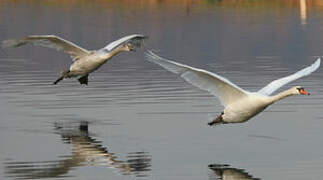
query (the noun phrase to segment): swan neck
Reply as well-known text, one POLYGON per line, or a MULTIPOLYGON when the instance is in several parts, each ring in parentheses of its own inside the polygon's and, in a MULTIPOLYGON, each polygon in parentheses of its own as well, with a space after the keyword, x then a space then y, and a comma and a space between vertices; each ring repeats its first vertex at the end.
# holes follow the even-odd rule
POLYGON ((115 48, 114 49, 107 53, 105 57, 105 61, 106 61, 116 55, 122 51, 124 51, 124 48, 121 46, 115 48))
POLYGON ((292 91, 293 90, 288 90, 284 91, 276 95, 272 96, 271 95, 270 101, 271 99, 271 103, 273 103, 277 101, 292 95, 294 95, 292 91))

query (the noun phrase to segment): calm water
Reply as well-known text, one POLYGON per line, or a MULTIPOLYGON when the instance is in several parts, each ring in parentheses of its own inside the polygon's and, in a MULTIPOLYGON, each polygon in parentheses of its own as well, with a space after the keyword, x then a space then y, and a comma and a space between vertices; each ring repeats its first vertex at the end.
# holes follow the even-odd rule
MULTIPOLYGON (((0 49, 0 179, 40 179, 45 178, 78 179, 174 179, 178 180, 213 179, 230 176, 235 179, 321 179, 323 172, 323 111, 323 77, 322 68, 308 77, 295 81, 280 90, 296 85, 303 85, 313 96, 291 97, 277 103, 246 123, 211 127, 206 124, 223 109, 218 100, 207 93, 189 85, 174 75, 144 60, 143 50, 120 54, 90 76, 89 86, 80 86, 76 80, 65 80, 57 86, 51 85, 61 70, 66 69, 71 62, 68 56, 46 48, 25 46, 17 49, 0 49)), ((97 49, 127 34, 142 33, 151 36, 145 46, 161 55, 192 66, 206 69, 223 75, 247 90, 256 91, 273 80, 296 71, 314 62, 315 57, 323 55, 323 7, 320 1, 264 1, 147 1, 86 1, 12 1, 0 1, 0 40, 34 34, 56 34, 88 49, 97 49)))

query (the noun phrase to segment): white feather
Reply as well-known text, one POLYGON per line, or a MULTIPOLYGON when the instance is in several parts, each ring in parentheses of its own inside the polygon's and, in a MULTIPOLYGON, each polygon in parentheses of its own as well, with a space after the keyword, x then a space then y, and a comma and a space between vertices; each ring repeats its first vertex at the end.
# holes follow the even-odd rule
POLYGON ((281 87, 289 83, 302 77, 307 76, 318 69, 320 66, 321 58, 318 58, 313 64, 291 75, 273 81, 258 91, 258 93, 268 96, 281 87))
POLYGON ((6 40, 2 42, 2 46, 3 48, 14 47, 18 47, 29 43, 35 46, 40 46, 49 48, 54 49, 58 51, 63 51, 69 54, 73 59, 73 60, 77 59, 82 56, 87 55, 91 52, 73 43, 57 36, 53 35, 32 35, 19 39, 12 39, 6 40))
POLYGON ((146 54, 148 60, 159 65, 172 72, 181 76, 185 80, 195 86, 201 89, 209 92, 220 99, 221 103, 225 106, 229 104, 238 100, 239 99, 247 96, 248 92, 247 92, 234 84, 227 79, 216 74, 200 69, 195 68, 182 64, 165 59, 158 56, 151 51, 149 51, 146 54))
POLYGON ((119 39, 110 43, 102 49, 105 49, 109 51, 110 51, 122 44, 129 41, 130 40, 137 38, 145 38, 145 36, 140 34, 132 34, 134 35, 129 35, 119 39))
POLYGON ((290 76, 274 81, 260 91, 255 93, 247 92, 234 84, 225 78, 213 73, 200 69, 195 68, 182 64, 165 59, 158 56, 149 50, 146 54, 148 61, 155 63, 172 72, 179 75, 188 82, 195 86, 208 91, 219 98, 221 102, 225 107, 222 113, 215 119, 208 124, 210 125, 214 125, 222 123, 240 123, 248 120, 264 110, 267 107, 277 101, 292 95, 306 94, 300 92, 301 86, 296 86, 289 89, 274 96, 270 96, 266 95, 269 94, 285 84, 301 77, 308 75, 320 67, 320 57, 315 63, 308 67, 290 76))

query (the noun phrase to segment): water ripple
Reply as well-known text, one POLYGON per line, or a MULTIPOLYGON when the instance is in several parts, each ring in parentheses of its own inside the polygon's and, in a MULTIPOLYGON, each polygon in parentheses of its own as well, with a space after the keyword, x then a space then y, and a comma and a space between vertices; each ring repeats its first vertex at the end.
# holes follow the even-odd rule
POLYGON ((110 152, 107 147, 102 146, 102 142, 92 137, 88 130, 88 122, 84 121, 77 125, 74 123, 55 123, 55 133, 60 135, 63 143, 72 145, 72 155, 59 156, 58 160, 42 161, 31 161, 27 162, 10 160, 5 162, 5 172, 8 177, 12 177, 18 179, 30 179, 53 178, 60 178, 69 177, 69 171, 82 166, 93 166, 98 165, 114 169, 119 173, 123 175, 131 175, 139 177, 144 177, 148 176, 147 172, 151 171, 151 155, 147 152, 132 152, 128 153, 125 161, 119 160, 117 153, 110 152))

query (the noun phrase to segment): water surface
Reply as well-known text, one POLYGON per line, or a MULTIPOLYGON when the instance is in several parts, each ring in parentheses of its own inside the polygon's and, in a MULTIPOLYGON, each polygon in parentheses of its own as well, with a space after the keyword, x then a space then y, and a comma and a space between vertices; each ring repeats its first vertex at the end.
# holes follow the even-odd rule
MULTIPOLYGON (((191 86, 176 76, 144 60, 143 50, 118 55, 96 72, 90 75, 89 86, 80 86, 76 80, 65 80, 56 86, 51 85, 60 71, 66 69, 71 62, 67 55, 46 48, 26 46, 18 49, 0 49, 0 143, 0 179, 41 179, 46 178, 79 179, 211 179, 230 176, 235 179, 321 179, 323 164, 322 142, 323 116, 323 97, 322 68, 308 77, 296 81, 284 87, 280 91, 295 85, 301 85, 313 95, 290 97, 273 105, 247 123, 210 127, 206 124, 224 109, 218 100, 207 93, 191 86)), ((88 49, 97 49, 127 34, 142 33, 151 37, 144 45, 162 56, 196 67, 206 69, 226 77, 246 90, 256 91, 271 81, 294 72, 314 62, 315 58, 322 55, 323 7, 320 1, 295 1, 184 1, 124 1, 120 2, 99 0, 95 1, 17 1, 0 1, 0 40, 35 34, 56 34, 88 49)))

